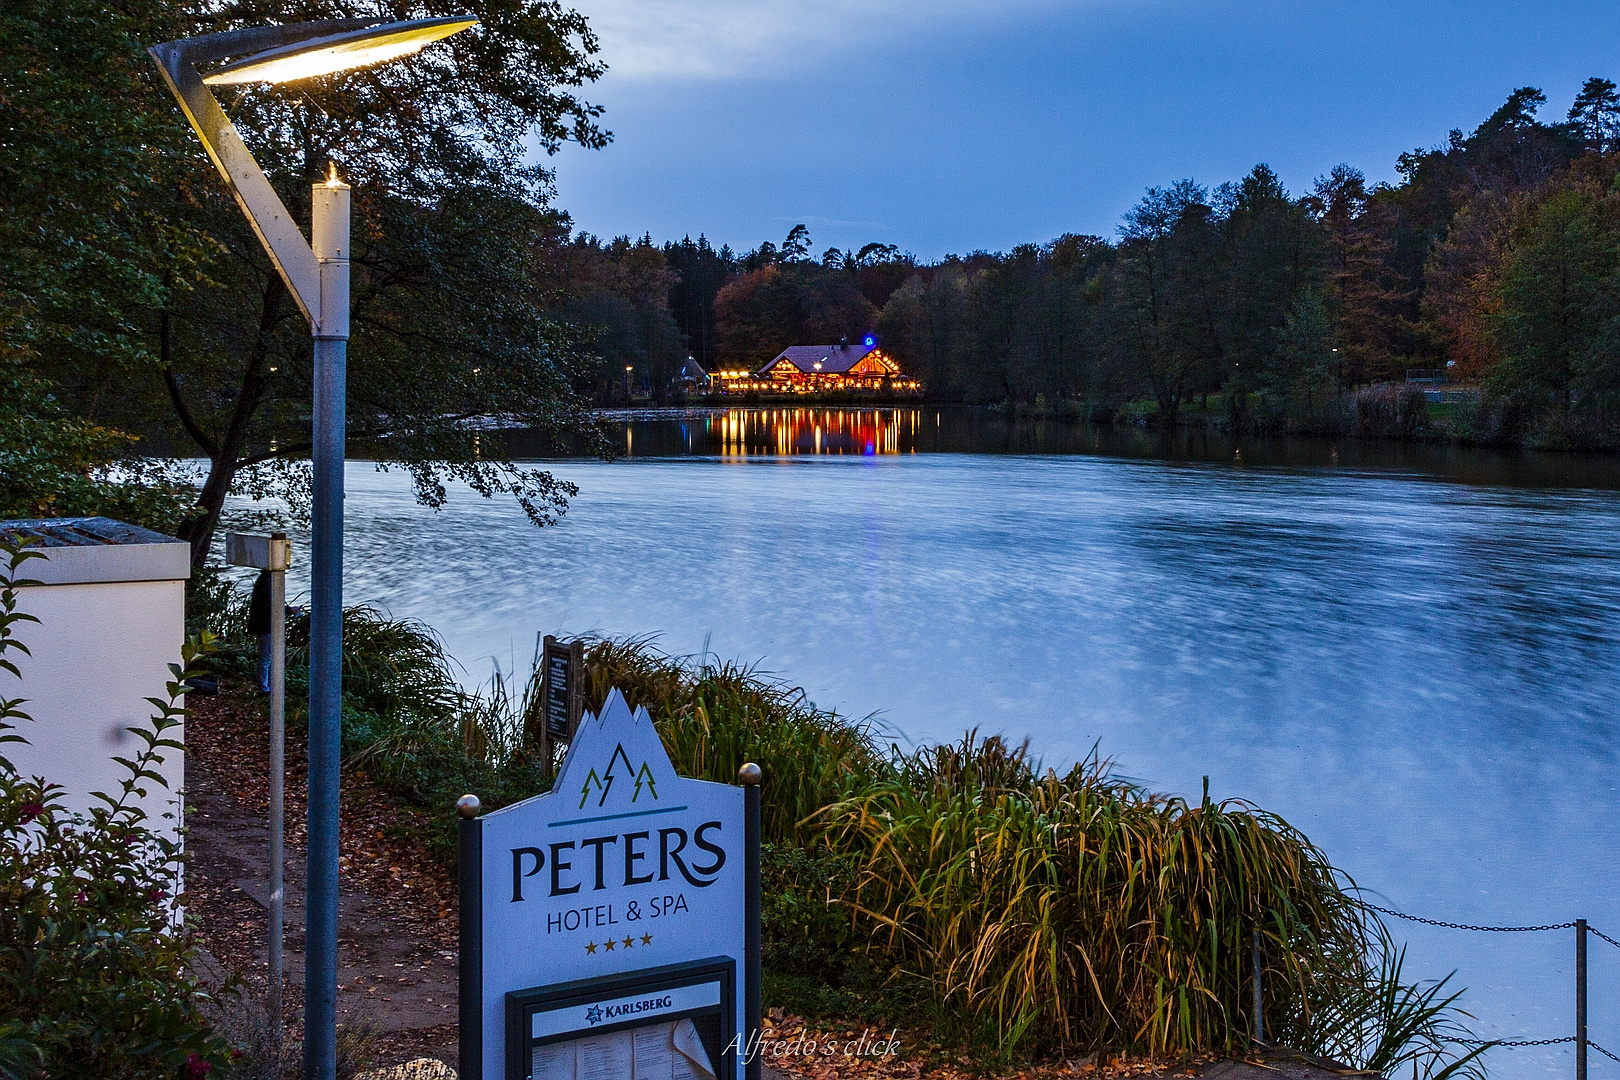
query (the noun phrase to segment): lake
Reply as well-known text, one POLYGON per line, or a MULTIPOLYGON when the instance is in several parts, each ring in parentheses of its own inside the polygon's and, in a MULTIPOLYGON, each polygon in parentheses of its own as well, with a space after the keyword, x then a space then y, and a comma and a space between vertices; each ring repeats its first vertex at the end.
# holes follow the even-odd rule
MULTIPOLYGON (((1620 737, 1620 460, 1317 440, 1235 442, 927 409, 734 411, 615 419, 620 460, 552 462, 581 492, 559 527, 535 531, 512 503, 456 492, 439 514, 413 505, 406 476, 349 465, 346 597, 431 623, 477 684, 492 670, 527 669, 537 632, 655 635, 666 650, 750 661, 805 688, 816 703, 875 720, 902 743, 959 739, 967 728, 1023 739, 1059 770, 1095 748, 1121 771, 1159 790, 1247 799, 1297 824, 1382 904, 1439 920, 1492 924, 1551 923, 1582 917, 1620 938, 1620 832, 1614 826, 1620 737)), ((1455 970, 1488 1037, 1556 1038, 1573 1032, 1573 933, 1475 934, 1393 923, 1410 948, 1409 973, 1432 977, 1455 970)), ((1591 939, 1591 1037, 1620 1053, 1620 950, 1591 939)), ((1493 1051, 1497 1075, 1569 1075, 1574 1052, 1569 1046, 1493 1051)), ((1593 1076, 1620 1076, 1620 1068, 1594 1055, 1593 1076)))

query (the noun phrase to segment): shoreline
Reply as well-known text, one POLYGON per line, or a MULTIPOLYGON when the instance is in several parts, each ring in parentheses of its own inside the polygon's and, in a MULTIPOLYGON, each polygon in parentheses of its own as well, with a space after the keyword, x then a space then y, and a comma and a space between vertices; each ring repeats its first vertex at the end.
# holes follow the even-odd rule
POLYGON ((1590 445, 1482 438, 1454 430, 1450 425, 1456 402, 1428 403, 1440 406, 1440 415, 1430 420, 1437 425, 1408 433, 1317 426, 1249 427, 1234 431, 1228 416, 1212 409, 1182 411, 1170 425, 1161 424, 1153 412, 1127 407, 1107 419, 1093 419, 1077 402, 1074 408, 1002 403, 976 404, 930 401, 856 401, 805 394, 801 397, 765 400, 705 401, 701 403, 634 406, 603 406, 592 408, 592 417, 612 422, 653 422, 663 420, 692 420, 738 413, 769 413, 787 410, 809 410, 854 413, 929 411, 984 415, 1011 422, 1055 423, 1076 428, 1147 432, 1162 436, 1177 433, 1213 435, 1239 442, 1289 440, 1448 446, 1506 453, 1525 452, 1577 457, 1620 458, 1620 441, 1590 445))

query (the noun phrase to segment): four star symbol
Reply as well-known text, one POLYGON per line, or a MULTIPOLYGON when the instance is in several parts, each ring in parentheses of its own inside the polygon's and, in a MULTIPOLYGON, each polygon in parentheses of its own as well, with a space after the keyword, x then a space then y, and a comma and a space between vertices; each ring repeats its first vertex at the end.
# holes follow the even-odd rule
MULTIPOLYGON (((600 944, 593 942, 587 942, 584 947, 587 954, 595 955, 599 947, 610 952, 621 946, 628 951, 635 943, 635 937, 631 935, 619 940, 610 938, 600 944)), ((644 946, 650 945, 653 939, 651 933, 643 933, 639 942, 644 946)))

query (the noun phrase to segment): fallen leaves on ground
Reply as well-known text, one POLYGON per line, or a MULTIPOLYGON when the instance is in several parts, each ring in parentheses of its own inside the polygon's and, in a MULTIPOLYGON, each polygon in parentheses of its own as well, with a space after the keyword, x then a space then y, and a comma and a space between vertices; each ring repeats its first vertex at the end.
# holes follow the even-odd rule
POLYGON ((1106 1057, 1100 1062, 1089 1056, 998 1070, 957 1050, 931 1042, 921 1033, 907 1028, 880 1028, 811 1021, 775 1010, 764 1020, 762 1063, 776 1072, 802 1080, 887 1080, 894 1077, 910 1080, 1050 1080, 1061 1077, 1084 1077, 1090 1080, 1122 1080, 1134 1077, 1196 1076, 1195 1066, 1214 1059, 1128 1058, 1116 1055, 1106 1057))

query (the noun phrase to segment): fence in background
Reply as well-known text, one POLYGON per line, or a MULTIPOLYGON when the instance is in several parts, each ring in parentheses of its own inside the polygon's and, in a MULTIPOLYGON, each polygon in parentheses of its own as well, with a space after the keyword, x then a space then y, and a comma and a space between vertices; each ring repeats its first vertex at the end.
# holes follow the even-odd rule
POLYGON ((1560 1038, 1493 1040, 1461 1040, 1473 1045, 1516 1047, 1544 1046, 1574 1043, 1576 1056, 1576 1080, 1587 1080, 1588 1047, 1619 1064, 1620 1057, 1587 1037, 1587 941, 1589 933, 1620 950, 1620 942, 1592 926, 1583 918, 1561 923, 1530 926, 1486 926, 1455 923, 1415 916, 1363 901, 1366 907, 1382 914, 1424 925, 1463 931, 1490 933, 1537 933, 1574 929, 1576 942, 1576 1013, 1574 1034, 1560 1038))

